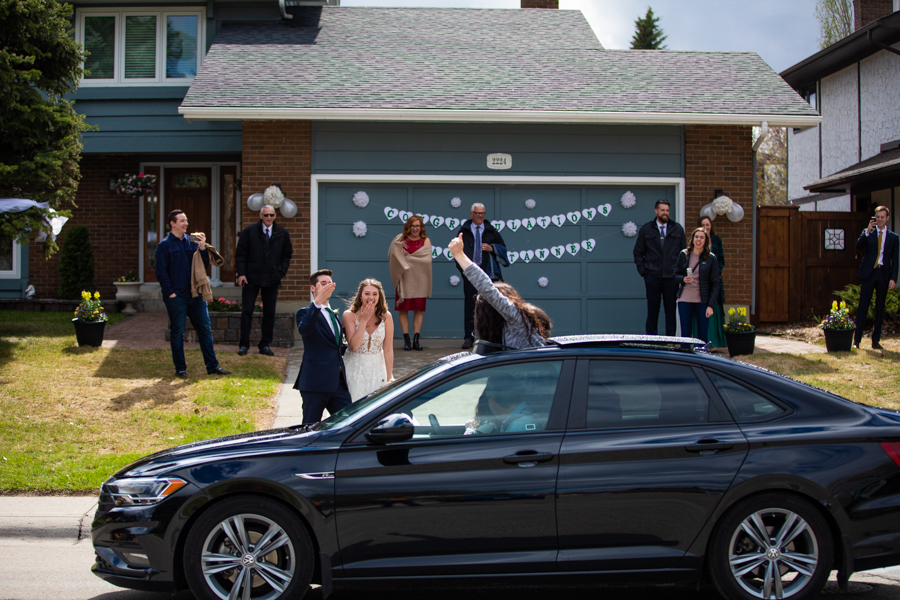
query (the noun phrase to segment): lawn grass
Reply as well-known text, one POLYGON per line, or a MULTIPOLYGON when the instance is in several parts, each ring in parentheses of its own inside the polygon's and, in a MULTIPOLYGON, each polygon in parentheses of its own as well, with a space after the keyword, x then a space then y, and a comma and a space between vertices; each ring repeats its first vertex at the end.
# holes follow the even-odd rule
MULTIPOLYGON (((256 356, 218 356, 223 367, 234 374, 226 377, 205 375, 200 350, 186 351, 190 377, 186 380, 174 378, 169 350, 131 350, 76 347, 70 314, 0 311, 0 493, 45 492, 94 492, 102 482, 121 467, 147 454, 187 442, 251 431, 270 426, 274 415, 275 401, 286 363, 285 358, 256 356)), ((122 315, 113 315, 112 321, 120 320, 122 315)))
POLYGON ((870 350, 871 340, 865 340, 862 349, 845 352, 821 354, 817 353, 800 355, 780 354, 758 354, 738 357, 741 361, 756 365, 832 392, 851 400, 870 405, 900 411, 900 339, 890 339, 881 341, 885 351, 870 350))

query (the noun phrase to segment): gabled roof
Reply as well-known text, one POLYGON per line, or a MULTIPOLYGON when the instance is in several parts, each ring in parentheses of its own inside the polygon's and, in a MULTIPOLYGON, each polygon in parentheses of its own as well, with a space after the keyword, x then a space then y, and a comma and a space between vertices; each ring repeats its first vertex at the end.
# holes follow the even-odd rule
POLYGON ((830 191, 837 189, 850 190, 852 184, 886 178, 893 182, 900 173, 900 148, 886 151, 818 180, 803 188, 813 192, 830 191))
POLYGON ((337 7, 297 12, 293 21, 225 25, 218 35, 179 110, 188 119, 338 119, 399 120, 760 124, 767 120, 771 126, 812 126, 821 118, 755 53, 603 50, 580 11, 337 7))

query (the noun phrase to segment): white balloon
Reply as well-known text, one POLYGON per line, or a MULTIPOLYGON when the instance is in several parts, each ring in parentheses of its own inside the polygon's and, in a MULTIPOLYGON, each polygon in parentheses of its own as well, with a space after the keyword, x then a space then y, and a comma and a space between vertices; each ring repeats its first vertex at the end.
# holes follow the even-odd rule
POLYGON ((264 195, 260 193, 257 193, 250 196, 247 200, 247 204, 249 209, 255 212, 260 211, 264 205, 264 195))
POLYGON ((717 215, 713 209, 713 205, 714 204, 710 203, 701 208, 700 212, 700 216, 709 218, 712 221, 714 221, 717 215))
POLYGON ((732 222, 738 222, 742 220, 744 216, 744 210, 739 204, 735 203, 732 206, 732 210, 727 214, 727 218, 732 222))
POLYGON ((298 209, 296 204, 288 198, 284 198, 282 206, 280 208, 281 215, 287 218, 294 217, 297 213, 298 209))

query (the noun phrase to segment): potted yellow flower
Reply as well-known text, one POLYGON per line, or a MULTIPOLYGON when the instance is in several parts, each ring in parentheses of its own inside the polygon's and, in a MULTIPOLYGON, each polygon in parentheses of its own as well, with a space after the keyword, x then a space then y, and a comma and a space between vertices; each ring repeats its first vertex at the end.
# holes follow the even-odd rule
POLYGON ((101 304, 99 291, 92 293, 83 290, 81 294, 82 300, 74 313, 73 324, 75 328, 77 342, 79 346, 91 346, 98 347, 102 344, 105 326, 108 319, 103 306, 101 304))
POLYGON ((141 290, 140 292, 141 283, 133 272, 129 272, 124 275, 114 282, 116 289, 116 300, 125 304, 124 308, 121 312, 128 315, 135 315, 138 311, 131 305, 141 300, 141 290))
POLYGON ((731 308, 728 312, 728 320, 723 326, 725 331, 726 341, 730 356, 745 355, 753 354, 755 347, 755 340, 757 333, 757 329, 747 321, 747 308, 742 307, 737 309, 731 308))
POLYGON ((839 302, 833 301, 831 311, 827 317, 822 321, 821 326, 825 335, 827 352, 847 352, 851 351, 855 329, 855 322, 850 318, 845 301, 839 302))

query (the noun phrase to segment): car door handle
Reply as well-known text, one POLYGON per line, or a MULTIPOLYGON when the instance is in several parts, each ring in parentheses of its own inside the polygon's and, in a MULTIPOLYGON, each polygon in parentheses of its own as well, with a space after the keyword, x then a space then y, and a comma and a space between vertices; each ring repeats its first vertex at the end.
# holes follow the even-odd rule
POLYGON ((503 461, 508 464, 518 464, 522 466, 533 466, 531 465, 526 465, 523 463, 531 463, 536 464, 540 462, 546 462, 552 460, 555 455, 551 453, 530 451, 525 451, 512 455, 503 457, 503 461))
POLYGON ((697 443, 684 446, 686 451, 704 454, 713 454, 722 450, 728 450, 734 447, 734 443, 724 443, 714 439, 701 439, 697 443))

